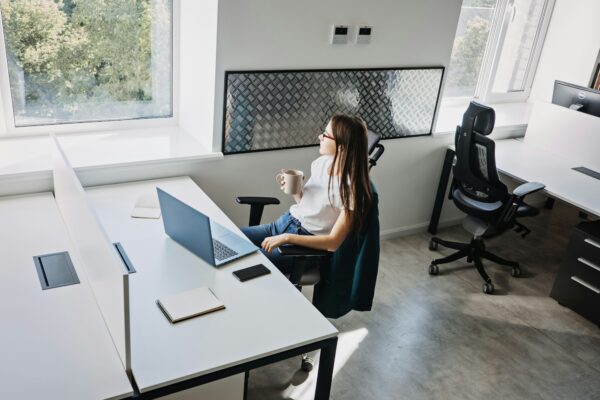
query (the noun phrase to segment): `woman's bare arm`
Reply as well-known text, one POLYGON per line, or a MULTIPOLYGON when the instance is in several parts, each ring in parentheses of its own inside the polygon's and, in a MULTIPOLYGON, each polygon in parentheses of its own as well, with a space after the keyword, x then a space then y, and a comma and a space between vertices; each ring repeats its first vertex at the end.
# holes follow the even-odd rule
POLYGON ((294 199, 297 204, 299 204, 302 198, 303 193, 302 191, 298 192, 300 193, 294 194, 294 199))

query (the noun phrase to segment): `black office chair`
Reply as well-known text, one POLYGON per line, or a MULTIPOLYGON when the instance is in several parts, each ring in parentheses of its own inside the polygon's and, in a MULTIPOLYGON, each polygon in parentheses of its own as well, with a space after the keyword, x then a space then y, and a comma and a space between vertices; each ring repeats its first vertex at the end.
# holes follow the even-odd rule
MULTIPOLYGON (((331 259, 333 252, 292 245, 286 245, 276 249, 281 255, 293 257, 294 261, 292 271, 289 276, 290 282, 296 286, 300 291, 303 286, 314 286, 321 280, 321 268, 327 266, 331 259)), ((239 204, 246 204, 250 205, 250 209, 249 226, 259 225, 265 205, 281 203, 277 198, 269 197, 237 197, 236 200, 239 204)), ((379 143, 381 137, 374 132, 368 131, 368 140, 369 169, 376 165, 379 159, 385 150, 383 145, 379 143)), ((308 373, 313 367, 313 359, 303 354, 301 368, 308 373)), ((337 250, 339 251, 346 247, 352 247, 345 243, 337 250)), ((378 214, 377 209, 372 216, 378 220, 378 214)), ((377 201, 374 201, 374 207, 377 207, 377 201)))
POLYGON ((429 275, 439 274, 439 265, 451 262, 466 257, 467 262, 473 262, 484 281, 483 292, 489 295, 494 291, 494 287, 482 264, 483 258, 512 268, 511 275, 516 278, 522 274, 518 262, 506 260, 485 250, 484 239, 498 235, 513 227, 525 237, 530 231, 515 218, 534 216, 540 211, 526 204, 523 199, 528 195, 543 189, 545 185, 535 182, 530 182, 520 185, 511 194, 500 180, 495 165, 494 141, 486 136, 492 132, 495 120, 495 113, 493 109, 472 101, 463 117, 462 126, 457 127, 455 139, 456 153, 453 169, 454 178, 449 196, 458 208, 468 215, 463 222, 463 227, 473 235, 470 243, 462 243, 446 241, 436 237, 431 237, 429 249, 434 251, 441 245, 458 251, 446 257, 433 260, 429 267, 429 275))

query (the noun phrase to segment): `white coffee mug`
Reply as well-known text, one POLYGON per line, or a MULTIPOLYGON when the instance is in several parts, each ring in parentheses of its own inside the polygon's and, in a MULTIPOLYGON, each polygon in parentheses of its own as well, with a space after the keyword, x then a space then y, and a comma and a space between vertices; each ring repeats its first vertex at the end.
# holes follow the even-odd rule
POLYGON ((283 183, 282 190, 287 194, 297 194, 301 192, 302 188, 303 179, 304 175, 302 171, 293 169, 283 169, 282 172, 276 175, 276 179, 277 183, 281 185, 283 178, 283 183))

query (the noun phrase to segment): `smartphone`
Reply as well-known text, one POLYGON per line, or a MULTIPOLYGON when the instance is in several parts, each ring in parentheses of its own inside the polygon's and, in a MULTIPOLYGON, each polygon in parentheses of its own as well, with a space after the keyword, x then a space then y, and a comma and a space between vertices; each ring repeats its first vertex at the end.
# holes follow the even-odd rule
POLYGON ((239 270, 233 272, 233 276, 234 275, 242 282, 258 277, 263 275, 270 274, 270 270, 262 264, 258 264, 256 265, 239 270))

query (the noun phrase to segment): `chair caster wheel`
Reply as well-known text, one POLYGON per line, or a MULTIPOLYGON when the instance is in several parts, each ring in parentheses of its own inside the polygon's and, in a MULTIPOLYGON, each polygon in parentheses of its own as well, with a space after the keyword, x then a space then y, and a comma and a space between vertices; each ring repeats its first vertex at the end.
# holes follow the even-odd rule
POLYGON ((514 277, 520 277, 521 275, 521 269, 518 267, 513 267, 511 270, 511 276, 514 277))
POLYGON ((429 274, 432 275, 438 275, 439 271, 439 269, 438 265, 432 263, 429 267, 429 274))
POLYGON ((493 293, 494 289, 494 287, 492 283, 485 283, 483 286, 483 291, 485 294, 489 294, 493 293))
POLYGON ((438 243, 431 239, 429 243, 429 249, 430 251, 434 251, 438 249, 438 243))
POLYGON ((314 361, 311 357, 305 356, 302 357, 301 370, 305 372, 311 372, 314 366, 314 361))

